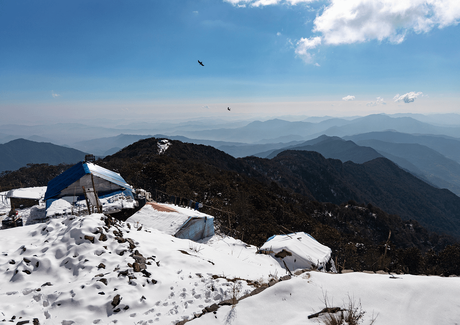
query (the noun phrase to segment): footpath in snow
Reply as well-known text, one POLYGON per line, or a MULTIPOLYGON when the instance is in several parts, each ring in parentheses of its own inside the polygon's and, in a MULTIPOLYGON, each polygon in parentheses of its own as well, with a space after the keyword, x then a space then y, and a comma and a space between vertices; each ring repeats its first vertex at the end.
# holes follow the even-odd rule
MULTIPOLYGON (((171 223, 162 231, 150 227, 148 215, 139 214, 133 222, 120 222, 100 214, 78 217, 70 215, 57 216, 46 222, 40 222, 45 216, 45 207, 41 205, 19 210, 27 226, 1 230, 0 261, 0 323, 25 324, 205 324, 322 324, 324 316, 309 319, 308 316, 321 311, 327 302, 330 307, 346 307, 351 300, 365 312, 362 324, 368 324, 375 318, 375 324, 453 324, 460 324, 460 277, 449 277, 353 273, 343 274, 294 270, 300 263, 286 259, 293 274, 292 278, 272 255, 257 254, 257 248, 235 239, 216 235, 197 242, 171 236, 171 223)), ((305 237, 303 241, 313 243, 309 249, 297 254, 312 256, 316 260, 326 252, 314 239, 305 237)), ((4 199, 0 204, 0 213, 6 214, 10 207, 4 199)), ((269 242, 266 251, 274 250, 276 241, 269 242)), ((172 205, 171 209, 187 214, 185 210, 172 205)), ((288 239, 280 237, 281 248, 288 239)), ((155 212, 163 219, 166 212, 155 212)), ((41 193, 44 188, 29 189, 41 193)), ((291 259, 298 259, 294 250, 291 259)))
POLYGON ((111 221, 100 213, 85 217, 70 217, 54 219, 49 222, 1 231, 2 243, 0 254, 0 321, 37 321, 42 324, 176 324, 181 321, 190 320, 187 324, 318 324, 322 318, 308 319, 308 316, 323 309, 325 299, 333 306, 344 306, 350 298, 360 303, 365 313, 364 324, 377 315, 376 324, 458 324, 460 319, 460 278, 452 278, 400 275, 395 279, 387 275, 357 273, 345 274, 334 274, 318 272, 306 272, 275 284, 274 280, 286 275, 286 271, 270 256, 256 253, 256 248, 234 239, 216 235, 199 243, 173 237, 156 230, 144 227, 139 232, 132 224, 111 221), (256 295, 245 298, 234 305, 224 305, 215 310, 209 307, 234 297, 240 298, 270 281, 274 284, 256 295), (211 311, 203 314, 205 308, 211 311), (194 320, 195 315, 202 315, 194 320))

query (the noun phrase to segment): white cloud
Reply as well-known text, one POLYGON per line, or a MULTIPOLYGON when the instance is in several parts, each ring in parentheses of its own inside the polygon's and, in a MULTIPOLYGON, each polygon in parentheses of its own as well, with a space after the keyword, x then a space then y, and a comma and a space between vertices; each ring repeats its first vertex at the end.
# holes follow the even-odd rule
POLYGON ((206 105, 204 106, 202 107, 208 109, 210 108, 208 105, 206 105))
POLYGON ((342 98, 342 100, 347 101, 351 101, 355 99, 355 96, 348 95, 348 96, 342 98))
POLYGON ((193 11, 194 14, 198 14, 200 12, 196 11, 193 11))
POLYGON ((320 64, 318 63, 313 64, 318 67, 320 67, 320 64))
POLYGON ((257 7, 271 5, 281 4, 296 5, 300 3, 309 3, 314 2, 319 0, 223 0, 226 2, 233 4, 234 6, 245 7, 246 7, 247 4, 253 7, 257 7))
POLYGON ((330 5, 314 21, 314 31, 323 34, 324 43, 336 45, 349 43, 364 42, 376 39, 380 41, 385 40, 395 43, 401 43, 409 30, 418 33, 427 32, 436 26, 442 28, 449 25, 458 24, 460 19, 460 1, 454 0, 332 0, 330 5))
MULTIPOLYGON (((308 51, 322 44, 336 45, 366 42, 373 40, 386 41, 397 44, 402 43, 405 39, 407 34, 412 32, 419 33, 425 33, 435 28, 442 28, 460 23, 460 0, 325 0, 328 4, 319 11, 314 21, 313 32, 319 35, 308 38, 301 38, 294 52, 307 63, 312 63, 312 54, 308 51), (309 44, 315 39, 314 47, 309 44)), ((238 7, 258 7, 272 5, 296 5, 302 3, 318 2, 321 0, 223 0, 238 7)))
POLYGON ((377 97, 376 101, 372 101, 367 103, 366 105, 369 106, 377 106, 383 104, 381 105, 386 105, 386 103, 383 98, 379 97, 377 97))
POLYGON ((277 34, 277 36, 281 36, 281 32, 277 32, 276 36, 277 34))
POLYGON ((314 37, 309 39, 305 38, 301 38, 301 40, 297 42, 297 46, 295 50, 295 53, 299 56, 307 63, 312 63, 313 56, 312 55, 309 51, 316 48, 317 46, 321 44, 321 38, 319 37, 314 37))
POLYGON ((56 94, 53 90, 52 92, 52 97, 55 98, 59 97, 60 95, 61 94, 56 94))
MULTIPOLYGON (((403 42, 408 32, 422 33, 427 32, 436 27, 441 28, 452 25, 457 25, 460 21, 460 0, 328 0, 329 4, 319 13, 314 21, 314 32, 320 33, 324 43, 333 45, 363 42, 374 40, 386 40, 397 44, 403 42)), ((296 5, 302 3, 312 3, 320 0, 223 0, 236 6, 247 5, 255 7, 281 4, 296 5)))
POLYGON ((397 94, 393 99, 395 102, 399 102, 402 101, 406 103, 409 103, 414 102, 417 97, 423 94, 422 92, 410 92, 403 95, 401 95, 397 94))

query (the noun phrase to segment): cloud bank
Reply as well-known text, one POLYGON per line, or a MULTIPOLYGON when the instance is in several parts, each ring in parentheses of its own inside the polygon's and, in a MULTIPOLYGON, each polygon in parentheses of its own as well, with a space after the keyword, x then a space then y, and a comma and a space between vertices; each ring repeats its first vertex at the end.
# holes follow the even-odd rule
POLYGON ((386 103, 383 98, 379 97, 377 97, 376 101, 372 101, 367 103, 366 105, 370 107, 372 106, 385 105, 386 105, 386 103))
POLYGON ((232 4, 236 6, 244 7, 247 5, 254 7, 257 7, 271 5, 283 4, 294 5, 301 3, 309 3, 317 1, 318 0, 224 0, 224 2, 227 2, 232 4))
POLYGON ((362 42, 373 40, 388 40, 393 43, 401 43, 409 31, 420 33, 428 32, 435 27, 441 28, 459 23, 460 15, 460 1, 456 0, 332 0, 329 6, 315 19, 313 31, 321 33, 325 43, 335 45, 362 42))
POLYGON ((403 95, 401 95, 397 94, 393 99, 395 102, 399 102, 403 101, 405 103, 409 103, 414 102, 417 97, 423 94, 422 92, 410 92, 403 95))
MULTIPOLYGON (((320 44, 338 45, 367 42, 372 40, 387 41, 397 44, 403 42, 409 32, 422 33, 428 32, 434 28, 442 28, 452 25, 457 25, 460 21, 460 0, 328 0, 328 6, 320 8, 313 23, 314 26, 312 32, 320 35, 302 39, 297 43, 296 54, 308 63, 313 63, 309 51, 308 43, 319 38, 315 47, 320 44)), ((302 3, 320 2, 318 0, 223 0, 237 6, 244 7, 248 6, 257 7, 272 5, 296 5, 302 3)))
POLYGON ((343 97, 342 100, 347 101, 351 101, 355 99, 355 96, 348 95, 348 96, 343 97))

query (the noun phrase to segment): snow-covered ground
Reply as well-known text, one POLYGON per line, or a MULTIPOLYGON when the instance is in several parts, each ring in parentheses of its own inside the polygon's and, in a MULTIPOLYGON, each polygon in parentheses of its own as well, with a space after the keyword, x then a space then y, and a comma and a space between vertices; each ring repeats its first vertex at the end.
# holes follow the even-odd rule
POLYGON ((190 325, 250 324, 320 324, 322 317, 309 319, 308 316, 322 310, 326 299, 331 307, 343 307, 351 299, 365 311, 363 325, 376 317, 375 324, 460 324, 460 277, 449 278, 421 276, 355 273, 341 274, 308 271, 276 283, 286 272, 274 258, 268 255, 256 254, 257 248, 231 238, 217 235, 198 242, 176 238, 144 225, 140 231, 131 222, 110 224, 102 213, 83 217, 65 216, 41 223, 0 231, 0 321, 16 323, 36 318, 42 324, 175 324, 188 318, 190 325), (272 285, 259 293, 241 300, 237 304, 220 306, 217 310, 202 314, 204 309, 234 297, 239 298, 268 283, 272 285))

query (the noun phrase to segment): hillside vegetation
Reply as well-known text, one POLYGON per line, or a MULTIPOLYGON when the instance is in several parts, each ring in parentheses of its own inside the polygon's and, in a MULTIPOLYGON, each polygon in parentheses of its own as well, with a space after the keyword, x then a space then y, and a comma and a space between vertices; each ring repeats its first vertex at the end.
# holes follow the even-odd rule
MULTIPOLYGON (((203 211, 215 216, 218 230, 258 246, 273 234, 301 231, 308 232, 320 242, 332 248, 339 269, 403 271, 412 273, 449 274, 460 274, 460 263, 453 264, 451 260, 460 261, 460 249, 452 238, 426 229, 415 219, 402 220, 399 216, 385 212, 376 203, 354 200, 352 191, 339 191, 333 171, 342 168, 339 160, 327 160, 316 153, 317 165, 305 159, 303 164, 311 169, 312 175, 318 175, 316 188, 308 188, 307 183, 301 177, 295 178, 295 173, 290 174, 280 168, 277 176, 272 164, 284 165, 275 159, 271 161, 257 158, 236 159, 209 146, 187 144, 172 140, 170 147, 161 155, 158 149, 158 139, 144 139, 129 146, 117 153, 98 161, 99 165, 118 172, 134 187, 147 189, 157 200, 168 200, 171 195, 181 198, 182 202, 193 200, 204 204, 203 211), (323 196, 330 203, 320 202, 319 188, 332 189, 341 195, 344 201, 335 203, 323 196)), ((57 170, 45 165, 33 165, 20 171, 3 174, 0 183, 6 190, 5 182, 14 187, 16 181, 48 172, 51 180, 57 170)), ((33 185, 31 181, 26 186, 47 185, 43 178, 33 185)), ((291 155, 301 154, 312 155, 308 152, 287 152, 291 155)), ((375 183, 375 188, 367 190, 372 193, 379 189, 375 183)), ((296 162, 292 160, 292 166, 296 166, 296 162)), ((360 164, 353 167, 359 169, 360 164)))

